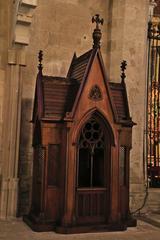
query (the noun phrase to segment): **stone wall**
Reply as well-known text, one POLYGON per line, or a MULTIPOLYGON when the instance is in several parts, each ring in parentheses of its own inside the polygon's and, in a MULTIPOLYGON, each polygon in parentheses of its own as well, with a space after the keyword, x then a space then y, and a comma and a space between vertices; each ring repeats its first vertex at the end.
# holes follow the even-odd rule
POLYGON ((127 74, 126 83, 128 92, 130 112, 133 120, 137 125, 133 127, 133 147, 131 152, 130 173, 131 208, 133 211, 142 206, 145 194, 145 150, 145 126, 146 104, 146 91, 147 57, 147 23, 148 17, 149 1, 145 0, 137 0, 133 1, 127 0, 115 0, 111 1, 112 13, 110 20, 109 49, 108 48, 109 62, 109 74, 111 81, 117 82, 119 74, 119 70, 117 67, 122 59, 126 60, 128 64, 126 74, 127 74))
MULTIPOLYGON (((2 154, 2 130, 3 114, 3 107, 4 91, 4 82, 5 74, 4 70, 0 69, 0 157, 2 154)), ((1 170, 2 166, 2 159, 0 159, 0 178, 1 180, 2 168, 1 170)))
POLYGON ((2 131, 3 113, 4 94, 4 90, 6 75, 7 61, 8 45, 9 26, 9 14, 8 14, 10 9, 9 6, 9 1, 7 0, 5 1, 0 1, 0 177, 1 179, 2 165, 2 156, 1 158, 2 150, 2 131))
POLYGON ((25 47, 29 40, 29 27, 31 23, 33 10, 36 6, 37 0, 12 0, 14 1, 6 0, 8 1, 2 0, 0 4, 1 15, 0 16, 0 56, 1 61, 0 64, 0 100, 2 100, 0 104, 0 117, 2 114, 2 124, 0 124, 0 145, 0 174, 1 172, 0 180, 0 218, 5 219, 9 217, 15 217, 17 213, 17 205, 18 199, 17 197, 19 181, 18 176, 19 143, 20 129, 21 102, 22 84, 22 70, 25 65, 25 47))
POLYGON ((135 209, 141 207, 143 203, 143 199, 145 188, 144 182, 145 178, 144 174, 145 172, 145 167, 144 167, 146 159, 145 152, 145 127, 146 105, 146 98, 147 76, 147 32, 148 24, 147 26, 148 14, 148 1, 144 0, 140 1, 136 0, 133 2, 126 0, 126 6, 124 27, 123 36, 124 40, 123 47, 123 58, 127 60, 128 62, 127 78, 126 80, 128 92, 131 115, 133 119, 137 124, 133 129, 133 148, 131 152, 130 174, 131 190, 131 196, 135 195, 131 200, 131 206, 135 209))

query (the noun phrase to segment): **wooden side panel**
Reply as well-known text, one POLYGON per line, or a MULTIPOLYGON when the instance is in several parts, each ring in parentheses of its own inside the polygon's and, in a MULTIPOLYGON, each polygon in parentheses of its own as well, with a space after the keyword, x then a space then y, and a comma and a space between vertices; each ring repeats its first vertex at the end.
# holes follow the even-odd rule
POLYGON ((44 175, 45 161, 46 153, 45 148, 41 147, 42 146, 38 146, 34 148, 34 155, 33 172, 33 182, 32 195, 33 193, 32 200, 32 208, 33 208, 35 213, 37 214, 43 211, 43 195, 44 179, 44 175))
POLYGON ((61 144, 61 134, 63 126, 62 124, 54 123, 42 123, 42 144, 47 146, 49 144, 61 144))
POLYGON ((59 189, 56 187, 48 187, 47 192, 46 201, 47 199, 46 211, 47 219, 50 220, 57 222, 59 220, 60 214, 59 207, 60 209, 59 198, 59 189))
POLYGON ((46 194, 46 208, 45 212, 48 220, 51 220, 57 222, 59 218, 60 213, 59 208, 60 210, 60 190, 59 186, 60 176, 61 169, 60 168, 61 159, 60 148, 60 144, 49 144, 48 147, 48 157, 47 166, 46 189, 47 187, 46 194))
POLYGON ((58 186, 59 182, 60 165, 61 160, 60 151, 60 145, 58 144, 49 144, 48 147, 48 160, 47 177, 47 185, 50 186, 58 186))
POLYGON ((121 215, 122 219, 124 219, 128 216, 129 208, 129 159, 130 151, 131 147, 132 133, 131 129, 124 128, 120 135, 120 152, 119 157, 120 177, 120 207, 121 215), (122 152, 123 149, 123 154, 122 152))
POLYGON ((77 223, 81 224, 88 223, 101 223, 106 221, 106 211, 107 207, 106 202, 106 190, 105 188, 103 189, 79 189, 77 191, 77 207, 76 211, 77 223))
POLYGON ((61 187, 61 178, 65 178, 62 175, 62 171, 61 167, 62 161, 62 153, 63 149, 61 147, 61 140, 63 126, 62 124, 54 123, 44 123, 43 121, 42 128, 42 139, 43 143, 46 147, 46 153, 45 180, 44 178, 45 183, 44 200, 45 204, 44 209, 45 207, 45 218, 49 221, 57 222, 59 220, 60 216, 61 200, 60 198, 62 190, 61 187))

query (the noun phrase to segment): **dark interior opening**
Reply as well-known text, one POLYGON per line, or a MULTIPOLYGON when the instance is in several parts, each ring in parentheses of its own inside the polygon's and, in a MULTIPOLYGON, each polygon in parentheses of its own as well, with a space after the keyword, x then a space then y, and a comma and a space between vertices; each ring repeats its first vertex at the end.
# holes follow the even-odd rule
POLYGON ((78 168, 78 187, 102 187, 105 185, 104 176, 104 160, 105 156, 104 145, 104 130, 100 124, 95 118, 91 118, 84 126, 81 132, 79 143, 79 148, 78 157, 79 161, 78 168))

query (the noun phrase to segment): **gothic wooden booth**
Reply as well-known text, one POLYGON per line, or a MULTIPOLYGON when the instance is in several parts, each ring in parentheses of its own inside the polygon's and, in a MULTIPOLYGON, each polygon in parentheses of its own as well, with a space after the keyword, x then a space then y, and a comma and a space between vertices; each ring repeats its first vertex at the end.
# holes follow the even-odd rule
POLYGON ((99 18, 99 14, 92 18, 92 22, 96 21, 96 28, 93 34, 94 43, 93 48, 79 57, 74 55, 66 78, 46 76, 42 75, 42 52, 40 51, 39 59, 40 57, 39 71, 37 76, 33 117, 33 142, 34 152, 32 206, 29 215, 23 218, 34 230, 39 231, 53 230, 64 233, 85 232, 100 230, 125 230, 130 221, 129 210, 129 154, 131 147, 132 128, 134 124, 131 119, 129 111, 125 83, 125 74, 126 62, 122 62, 122 79, 120 83, 112 83, 107 79, 100 50, 100 43, 101 33, 99 27, 99 23, 104 23, 99 18))

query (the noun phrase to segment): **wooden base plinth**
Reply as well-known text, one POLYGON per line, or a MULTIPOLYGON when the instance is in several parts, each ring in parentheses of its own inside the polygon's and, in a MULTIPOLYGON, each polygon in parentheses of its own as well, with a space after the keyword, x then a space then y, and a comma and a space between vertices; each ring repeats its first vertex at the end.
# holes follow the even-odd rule
POLYGON ((55 232, 63 234, 70 234, 85 233, 98 232, 102 232, 119 231, 125 231, 127 228, 128 227, 124 224, 116 224, 114 225, 95 225, 81 226, 65 227, 62 226, 56 227, 55 232))
POLYGON ((55 228, 55 232, 65 234, 83 233, 92 232, 104 232, 119 231, 123 231, 127 230, 127 227, 136 227, 137 225, 137 220, 131 217, 128 217, 130 218, 126 220, 128 221, 118 223, 106 224, 97 225, 75 226, 65 226, 67 227, 62 226, 58 226, 55 228))
POLYGON ((136 227, 137 225, 137 220, 133 218, 130 217, 127 221, 123 222, 114 223, 110 224, 102 224, 92 225, 88 225, 82 226, 84 225, 68 226, 58 226, 54 224, 56 223, 51 222, 47 222, 40 220, 36 220, 31 216, 28 215, 23 217, 24 222, 34 231, 39 232, 55 231, 55 232, 63 234, 73 234, 80 233, 99 232, 104 232, 119 231, 123 231, 127 230, 127 227, 136 227))
POLYGON ((137 218, 136 220, 133 216, 132 218, 132 215, 129 215, 126 221, 125 221, 127 225, 127 227, 136 227, 137 225, 137 218))
POLYGON ((55 231, 55 224, 52 222, 46 222, 39 220, 35 221, 32 217, 33 216, 26 215, 24 217, 23 215, 23 220, 33 231, 38 232, 42 232, 55 231))

